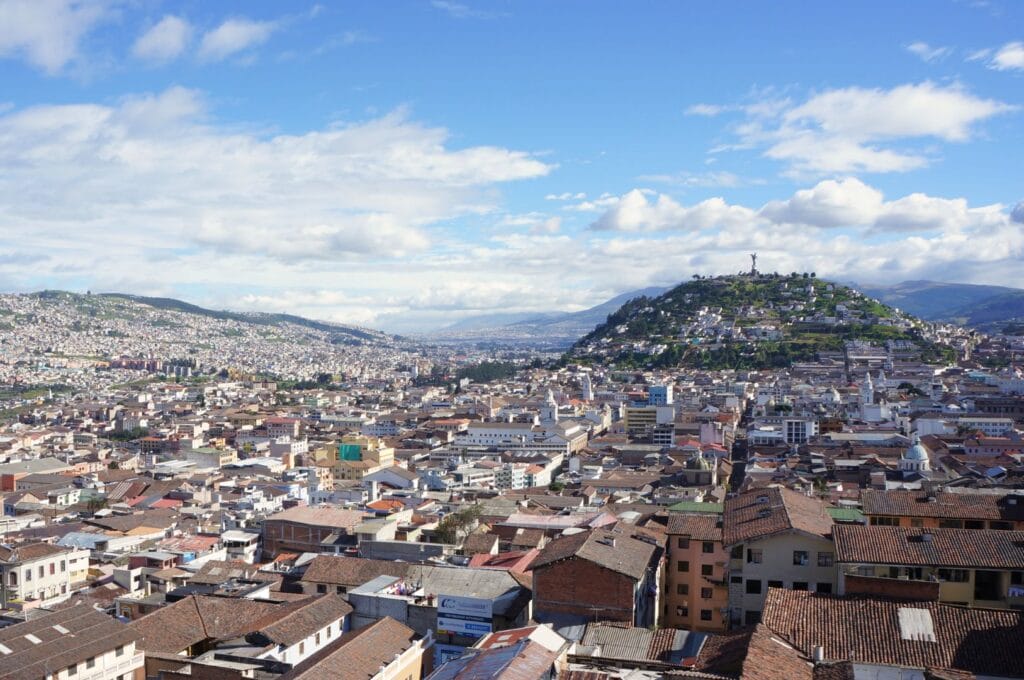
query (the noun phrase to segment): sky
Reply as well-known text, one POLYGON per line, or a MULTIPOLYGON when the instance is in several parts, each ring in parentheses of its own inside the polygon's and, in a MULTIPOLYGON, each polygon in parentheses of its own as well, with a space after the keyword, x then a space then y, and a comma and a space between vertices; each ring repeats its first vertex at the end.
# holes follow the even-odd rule
POLYGON ((746 269, 754 251, 762 271, 815 271, 819 277, 876 285, 918 279, 1024 286, 1024 4, 1015 0, 776 3, 579 0, 421 0, 314 2, 107 0, 0 0, 0 291, 55 289, 171 296, 220 309, 279 311, 400 332, 428 331, 477 314, 584 309, 628 290, 746 269))

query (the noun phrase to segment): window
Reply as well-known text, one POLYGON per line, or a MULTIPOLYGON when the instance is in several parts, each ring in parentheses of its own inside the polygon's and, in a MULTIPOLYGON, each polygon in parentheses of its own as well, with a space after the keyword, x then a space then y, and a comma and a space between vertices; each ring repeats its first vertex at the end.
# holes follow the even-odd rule
POLYGON ((753 563, 758 564, 762 563, 763 554, 761 549, 748 549, 747 554, 747 563, 753 563))
POLYGON ((713 588, 701 588, 701 599, 711 599, 713 596, 713 588))
POLYGON ((713 565, 701 565, 701 572, 703 576, 713 576, 713 565))
POLYGON ((679 537, 677 540, 677 547, 680 549, 688 549, 690 540, 688 537, 679 537))
POLYGON ((748 579, 746 582, 746 588, 745 592, 748 594, 762 594, 762 584, 761 580, 757 579, 748 579))
POLYGON ((303 641, 299 643, 298 651, 300 655, 304 654, 304 641, 303 641))
POLYGON ((676 615, 679 617, 688 617, 688 607, 676 606, 676 615))
POLYGON ((808 582, 800 582, 794 581, 793 584, 792 589, 798 591, 808 591, 808 582))
POLYGON ((883 516, 879 517, 870 517, 870 524, 876 526, 898 526, 899 522, 898 518, 892 517, 886 517, 883 516))
POLYGON ((315 642, 318 646, 319 645, 321 641, 321 634, 320 632, 316 632, 315 637, 315 642))
POLYGON ((730 550, 730 557, 733 559, 742 559, 743 555, 743 545, 737 545, 730 550))
POLYGON ((54 575, 56 572, 56 564, 54 563, 50 563, 49 566, 49 571, 50 575, 54 575))
POLYGON ((923 519, 917 518, 911 518, 910 522, 910 526, 914 528, 923 528, 923 519))
POLYGON ((1005 521, 989 521, 989 528, 993 530, 1012 530, 1012 523, 1005 521))
POLYGON ((344 586, 336 586, 336 593, 339 594, 344 594, 347 592, 347 588, 344 586))
POLYGON ((830 552, 817 552, 817 563, 819 567, 832 567, 834 563, 834 553, 830 552))
POLYGON ((969 581, 969 573, 967 570, 959 569, 950 569, 940 568, 937 575, 939 579, 944 581, 964 583, 969 581))
POLYGON ((761 615, 761 611, 757 610, 758 611, 747 611, 744 618, 745 624, 750 626, 758 624, 760 621, 761 615))
POLYGON ((944 519, 939 521, 939 528, 963 528, 963 521, 958 519, 944 519))
POLYGON ((38 574, 39 578, 43 578, 45 575, 45 569, 43 565, 38 566, 38 574))
POLYGON ((118 657, 123 656, 124 652, 125 649, 123 645, 121 646, 117 646, 115 649, 115 655, 118 657))
POLYGON ((317 593, 320 594, 325 594, 327 591, 327 586, 324 584, 317 584, 316 589, 317 593))
POLYGON ((91 657, 86 660, 86 669, 90 669, 95 667, 95 661, 96 661, 95 657, 91 657))
POLYGON ((677 570, 680 572, 689 572, 689 561, 679 561, 677 564, 677 570))
POLYGON ((68 676, 73 676, 77 675, 78 671, 78 664, 73 664, 67 667, 67 672, 68 676))
POLYGON ((793 552, 793 565, 798 566, 807 566, 809 560, 808 551, 798 550, 793 552))
POLYGON ((964 528, 969 529, 973 529, 977 530, 985 528, 985 522, 981 520, 965 520, 964 524, 964 528))
POLYGON ((784 583, 780 580, 768 580, 768 588, 784 588, 784 583))
POLYGON ((700 619, 703 621, 712 621, 712 610, 706 609, 702 609, 700 612, 700 619))
POLYGON ((32 580, 32 570, 30 569, 26 569, 24 576, 24 580, 27 582, 32 580))
POLYGON ((816 583, 816 592, 820 594, 832 594, 832 584, 827 582, 823 583, 816 583))
POLYGON ((1010 579, 1011 585, 1024 585, 1024 572, 1019 571, 1011 572, 1010 579))
POLYGON ((706 541, 702 543, 702 553, 709 554, 714 552, 714 542, 706 541))
POLYGON ((688 595, 689 591, 688 584, 677 584, 676 591, 678 595, 688 595))

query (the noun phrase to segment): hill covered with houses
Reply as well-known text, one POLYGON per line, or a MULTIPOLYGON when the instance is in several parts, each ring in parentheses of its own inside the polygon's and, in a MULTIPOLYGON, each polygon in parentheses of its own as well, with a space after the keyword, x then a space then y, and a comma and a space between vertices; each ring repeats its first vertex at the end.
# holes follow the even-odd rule
POLYGON ((952 361, 966 331, 947 325, 930 323, 900 311, 847 286, 817 278, 814 274, 752 274, 694 278, 656 297, 639 297, 624 304, 599 326, 575 343, 562 359, 567 362, 586 363, 603 362, 624 368, 685 366, 706 369, 759 369, 789 366, 796 362, 832 357, 842 361, 849 352, 876 351, 931 362, 952 361))

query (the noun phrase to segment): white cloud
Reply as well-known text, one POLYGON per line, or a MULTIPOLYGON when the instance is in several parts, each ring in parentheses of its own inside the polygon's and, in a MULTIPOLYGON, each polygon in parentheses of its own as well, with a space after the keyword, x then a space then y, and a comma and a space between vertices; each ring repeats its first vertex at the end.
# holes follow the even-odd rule
POLYGON ((716 116, 730 109, 731 108, 719 105, 703 103, 699 103, 690 106, 684 111, 688 115, 711 117, 716 116))
POLYGON ((523 152, 494 147, 447 148, 447 130, 419 125, 401 111, 373 120, 291 135, 265 137, 206 125, 203 98, 195 91, 174 87, 162 93, 126 99, 116 106, 88 105, 42 106, 0 114, 0 200, 6 238, 44 250, 54 246, 135 252, 135 260, 158 250, 197 249, 208 254, 244 254, 291 263, 361 257, 388 260, 436 246, 427 235, 430 225, 492 208, 497 198, 491 188, 499 183, 544 175, 552 168, 523 152))
POLYGON ((763 148, 765 156, 787 163, 788 174, 801 175, 902 172, 927 166, 932 160, 929 150, 919 145, 930 141, 965 142, 971 138, 978 124, 994 116, 1015 110, 1012 106, 996 100, 977 97, 956 84, 945 86, 926 82, 899 86, 889 89, 852 87, 825 91, 797 104, 784 100, 774 100, 761 107, 744 107, 746 120, 734 128, 740 142, 721 149, 763 148))
POLYGON ((745 183, 744 179, 734 173, 726 171, 697 172, 683 172, 671 174, 641 175, 638 179, 642 181, 647 181, 686 187, 737 187, 745 183))
POLYGON ((202 38, 199 49, 200 58, 211 61, 219 61, 265 42, 277 27, 277 23, 270 21, 256 21, 245 18, 233 18, 225 21, 216 28, 206 33, 202 38))
POLYGON ((0 0, 0 56, 15 56, 20 57, 51 75, 58 73, 79 56, 79 44, 84 36, 110 15, 111 2, 104 0, 0 0))
POLYGON ((952 50, 948 47, 934 47, 923 41, 916 41, 906 46, 907 51, 924 61, 929 63, 941 60, 948 56, 952 50))
POLYGON ((1001 71, 1010 70, 1024 70, 1024 42, 1017 41, 1008 43, 996 50, 989 63, 990 68, 1001 71))
POLYGON ((825 180, 810 189, 798 190, 789 200, 769 202, 759 210, 761 215, 776 223, 795 223, 827 228, 868 224, 880 211, 883 201, 883 193, 854 178, 840 180, 825 180))
POLYGON ((192 28, 187 20, 173 15, 166 15, 158 22, 138 37, 132 48, 133 55, 141 59, 157 62, 165 62, 177 58, 185 49, 191 36, 192 28))
POLYGON ((690 207, 683 206, 665 194, 659 194, 654 202, 650 202, 643 191, 634 189, 623 196, 591 226, 594 231, 612 231, 633 232, 666 230, 670 229, 699 230, 720 227, 734 227, 753 221, 754 212, 739 206, 730 206, 721 198, 711 198, 690 207))
POLYGON ((996 227, 1007 222, 1005 207, 998 204, 970 208, 964 198, 948 199, 913 193, 891 201, 886 201, 882 192, 854 177, 835 180, 825 180, 808 189, 799 190, 787 199, 769 201, 757 209, 728 203, 721 198, 713 198, 688 206, 679 203, 669 196, 660 193, 654 201, 638 189, 624 195, 591 226, 594 231, 634 232, 719 230, 723 234, 732 230, 753 231, 762 229, 796 227, 823 230, 846 228, 866 234, 891 234, 899 232, 938 232, 943 234, 996 227))
POLYGON ((582 200, 586 199, 586 193, 582 192, 573 193, 571 192, 565 192, 558 194, 548 194, 545 196, 545 200, 554 201, 559 201, 582 200))

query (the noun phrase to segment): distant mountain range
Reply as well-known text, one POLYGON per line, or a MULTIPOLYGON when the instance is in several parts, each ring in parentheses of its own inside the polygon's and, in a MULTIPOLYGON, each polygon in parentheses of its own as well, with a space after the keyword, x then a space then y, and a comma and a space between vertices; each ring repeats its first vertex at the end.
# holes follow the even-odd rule
POLYGON ((862 287, 863 292, 904 311, 927 320, 954 323, 988 332, 999 332, 1008 329, 1017 331, 1024 326, 1024 290, 1001 286, 949 283, 922 280, 904 282, 887 287, 869 286, 862 287))
POLYGON ((623 293, 591 308, 575 312, 560 312, 509 314, 495 313, 464 318, 430 335, 443 340, 455 340, 519 344, 560 345, 567 346, 602 323, 625 303, 640 297, 655 297, 665 292, 665 287, 651 287, 623 293))

